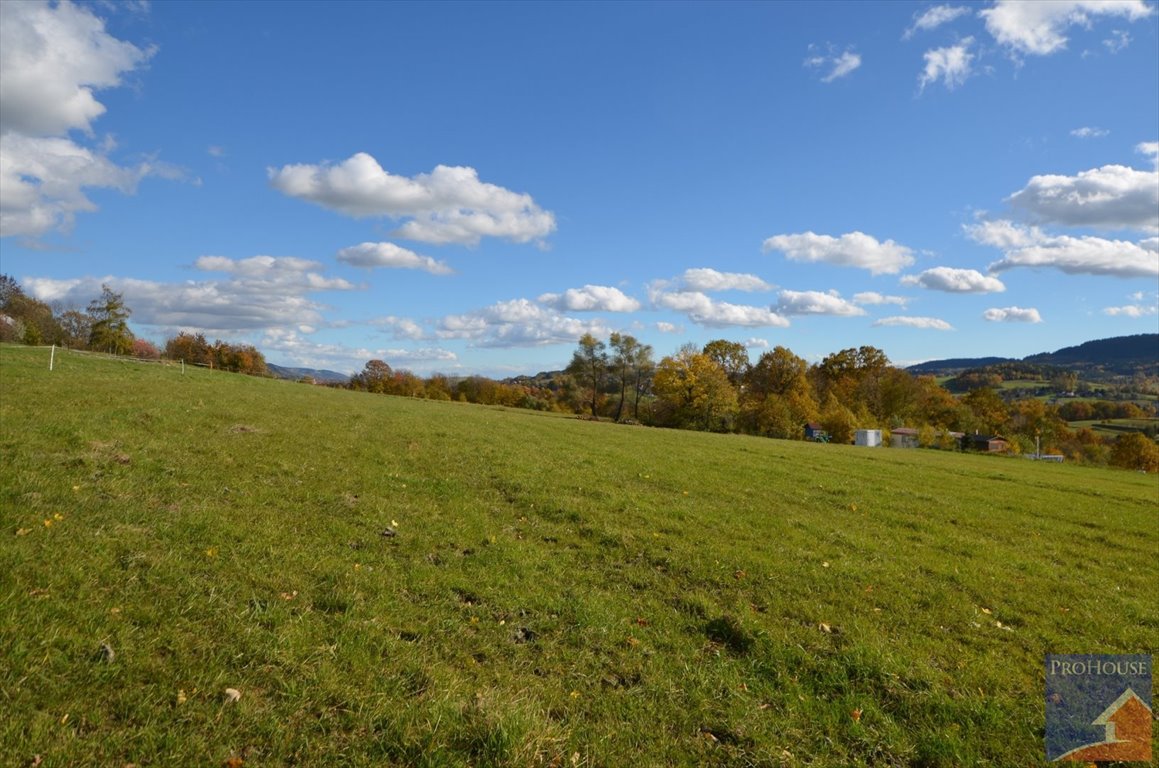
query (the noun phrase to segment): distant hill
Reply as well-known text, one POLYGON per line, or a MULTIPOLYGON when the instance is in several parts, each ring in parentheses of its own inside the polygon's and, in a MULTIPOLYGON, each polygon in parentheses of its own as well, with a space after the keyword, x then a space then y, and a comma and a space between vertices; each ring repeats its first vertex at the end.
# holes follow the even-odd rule
POLYGON ((316 382, 328 384, 343 384, 348 383, 350 379, 349 375, 327 370, 278 366, 271 364, 267 364, 267 368, 272 376, 281 379, 298 381, 306 377, 312 377, 316 382))
POLYGON ((1130 376, 1140 373, 1149 376, 1159 375, 1159 334, 1140 334, 1091 341, 1052 352, 1034 354, 1021 359, 993 357, 948 359, 931 361, 908 367, 908 371, 918 374, 953 375, 964 371, 1011 363, 1024 363, 1039 366, 1050 366, 1074 371, 1096 378, 1108 376, 1130 376))

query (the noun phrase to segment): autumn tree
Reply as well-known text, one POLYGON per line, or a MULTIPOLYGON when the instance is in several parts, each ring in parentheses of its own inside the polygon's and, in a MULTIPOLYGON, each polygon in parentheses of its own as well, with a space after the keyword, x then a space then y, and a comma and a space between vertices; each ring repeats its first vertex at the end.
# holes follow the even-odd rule
POLYGON ((113 354, 127 354, 131 352, 134 337, 128 326, 127 321, 132 312, 124 303, 123 294, 115 292, 107 285, 102 285, 102 294, 88 305, 88 312, 92 319, 89 342, 90 348, 96 351, 109 352, 113 354))
POLYGON ((1150 472, 1159 472, 1159 448, 1154 441, 1142 433, 1132 432, 1119 436, 1111 448, 1110 461, 1112 465, 1128 469, 1150 472))
POLYGON ((586 400, 593 418, 597 418, 599 399, 607 374, 609 361, 606 344, 589 333, 585 333, 580 339, 571 361, 565 371, 575 377, 581 388, 586 394, 586 400))
POLYGON ((26 294, 16 280, 6 275, 0 275, 0 313, 9 318, 0 324, 0 340, 17 342, 32 345, 58 343, 62 335, 59 323, 49 305, 26 294))
POLYGON ((820 423, 828 434, 832 443, 845 444, 852 442, 855 429, 855 417, 852 411, 840 402, 835 392, 830 392, 827 396, 820 415, 820 423))
POLYGON ((703 348, 701 352, 718 364, 725 373, 732 385, 739 390, 750 365, 747 348, 742 344, 721 339, 708 342, 703 348))
POLYGON ((973 428, 993 434, 1000 431, 1005 424, 1009 416, 1007 405, 997 393, 989 387, 982 387, 971 391, 962 398, 962 403, 969 411, 973 428))
POLYGON ((616 421, 621 421, 628 393, 632 391, 633 401, 632 418, 638 420, 640 398, 645 390, 653 368, 651 345, 642 344, 632 336, 613 332, 609 339, 611 354, 609 362, 609 371, 619 391, 619 401, 617 405, 615 417, 616 421))
POLYGON ((802 439, 804 435, 804 424, 817 418, 819 408, 809 379, 807 362, 781 345, 763 353, 755 364, 750 367, 744 379, 744 396, 742 400, 742 416, 747 429, 756 434, 787 439, 802 439))
POLYGON ((372 359, 365 364, 363 370, 351 378, 351 388, 384 395, 389 389, 393 373, 390 366, 385 362, 379 359, 372 359))
POLYGON ((732 385, 723 367, 709 356, 698 351, 694 345, 688 344, 673 356, 665 357, 658 365, 653 383, 653 390, 662 409, 664 421, 674 426, 715 431, 730 431, 739 409, 736 390, 732 385))
POLYGON ((164 349, 164 355, 167 359, 183 361, 188 364, 211 366, 215 363, 213 349, 202 333, 192 334, 184 331, 167 340, 164 349))

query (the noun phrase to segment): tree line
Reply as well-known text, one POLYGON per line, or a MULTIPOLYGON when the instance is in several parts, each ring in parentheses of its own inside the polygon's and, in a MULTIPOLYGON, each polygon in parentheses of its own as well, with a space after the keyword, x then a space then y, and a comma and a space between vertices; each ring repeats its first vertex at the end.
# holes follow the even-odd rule
POLYGON ((17 281, 8 275, 0 275, 0 341, 36 345, 56 345, 73 349, 156 360, 163 358, 228 371, 263 376, 269 374, 264 357, 253 345, 235 344, 219 340, 210 344, 202 334, 180 333, 168 339, 162 350, 146 339, 136 337, 129 327, 128 320, 132 313, 122 294, 103 284, 100 296, 92 300, 85 309, 54 307, 26 294, 17 281))

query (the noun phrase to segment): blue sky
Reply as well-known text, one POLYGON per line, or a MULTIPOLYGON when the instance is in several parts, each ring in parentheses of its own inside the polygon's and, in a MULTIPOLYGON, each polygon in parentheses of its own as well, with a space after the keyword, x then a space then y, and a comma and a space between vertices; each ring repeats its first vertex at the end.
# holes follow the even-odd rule
POLYGON ((1159 16, 1154 2, 782 3, 43 3, 21 1, 0 3, 0 267, 46 302, 83 308, 105 282, 126 296, 135 333, 158 342, 182 329, 259 347, 270 362, 355 372, 371 357, 414 372, 503 376, 562 368, 581 334, 631 333, 664 357, 685 343, 723 338, 749 345, 751 359, 779 344, 812 361, 845 347, 873 344, 899 364, 950 356, 1022 356, 1103 337, 1156 331, 1159 319, 1159 16))

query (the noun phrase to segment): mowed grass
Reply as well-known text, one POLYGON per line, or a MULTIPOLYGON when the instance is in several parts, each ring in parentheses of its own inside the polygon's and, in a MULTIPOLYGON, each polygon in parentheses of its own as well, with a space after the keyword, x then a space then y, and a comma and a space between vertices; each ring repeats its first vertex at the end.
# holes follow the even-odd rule
POLYGON ((212 372, 65 355, 50 374, 44 352, 0 347, 0 765, 105 765, 274 766, 1031 765, 1043 761, 1043 658, 1045 653, 1154 652, 1158 631, 1159 484, 1153 475, 932 451, 868 449, 621 426, 523 411, 377 396, 212 372))

